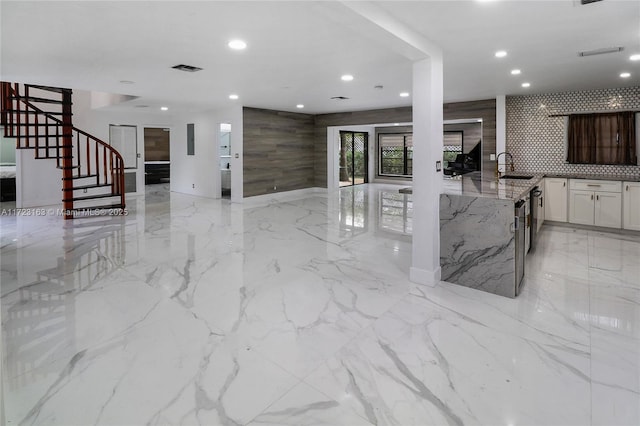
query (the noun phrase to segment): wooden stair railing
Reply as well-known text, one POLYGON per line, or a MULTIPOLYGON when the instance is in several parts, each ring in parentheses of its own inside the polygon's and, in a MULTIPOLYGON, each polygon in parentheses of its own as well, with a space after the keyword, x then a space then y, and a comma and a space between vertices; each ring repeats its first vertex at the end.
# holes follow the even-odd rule
POLYGON ((1 99, 0 122, 4 127, 4 136, 8 138, 16 138, 16 149, 34 149, 36 159, 55 159, 57 167, 62 170, 62 200, 65 219, 81 217, 82 213, 105 209, 117 209, 122 211, 125 207, 124 162, 120 153, 105 142, 73 126, 72 121, 72 89, 23 84, 23 94, 20 93, 20 83, 1 82, 1 99), (35 104, 58 105, 60 110, 52 111, 44 111, 35 104), (96 204, 96 200, 107 200, 110 204, 96 204), (31 95, 34 91, 38 92, 38 96, 31 95))

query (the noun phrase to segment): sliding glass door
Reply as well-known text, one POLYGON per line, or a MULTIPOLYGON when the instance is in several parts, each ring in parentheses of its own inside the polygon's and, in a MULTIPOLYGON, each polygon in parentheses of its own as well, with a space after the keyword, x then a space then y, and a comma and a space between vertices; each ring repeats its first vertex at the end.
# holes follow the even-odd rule
POLYGON ((368 182, 368 133, 364 132, 340 131, 339 169, 339 181, 340 187, 366 183, 368 182))

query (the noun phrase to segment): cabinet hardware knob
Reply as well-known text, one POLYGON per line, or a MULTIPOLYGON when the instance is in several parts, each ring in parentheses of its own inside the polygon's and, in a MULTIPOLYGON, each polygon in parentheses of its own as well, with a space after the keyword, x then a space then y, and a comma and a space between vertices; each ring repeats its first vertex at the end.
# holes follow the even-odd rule
POLYGON ((591 200, 595 199, 594 198, 593 193, 591 196, 591 200))
POLYGON ((599 200, 599 195, 597 195, 596 198, 596 200, 599 200))
POLYGON ((629 191, 629 185, 626 185, 626 191, 629 191))
POLYGON ((566 185, 566 182, 563 182, 563 187, 567 186, 566 185))

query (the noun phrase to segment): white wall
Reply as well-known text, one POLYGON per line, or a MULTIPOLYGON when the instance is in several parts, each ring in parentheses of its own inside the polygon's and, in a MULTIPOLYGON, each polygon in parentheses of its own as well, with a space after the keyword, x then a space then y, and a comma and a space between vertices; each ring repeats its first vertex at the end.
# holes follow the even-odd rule
POLYGON ((221 123, 231 123, 231 193, 232 201, 241 201, 243 196, 242 185, 242 107, 238 106, 228 109, 212 110, 182 114, 176 118, 176 126, 172 129, 171 152, 171 191, 211 198, 221 198, 221 180, 219 156, 219 127, 221 123), (195 140, 194 156, 187 155, 186 143, 187 135, 187 126, 190 122, 194 124, 195 140))
MULTIPOLYGON (((74 126, 89 133, 105 142, 109 143, 109 125, 127 125, 136 126, 137 134, 137 149, 139 157, 137 162, 136 177, 136 195, 143 195, 145 190, 144 167, 144 127, 151 127, 169 128, 171 148, 173 152, 174 131, 177 124, 175 115, 169 111, 149 111, 145 109, 136 110, 128 109, 124 110, 110 109, 92 109, 92 93, 86 91, 74 90, 73 95, 74 126)), ((126 169, 125 173, 132 173, 135 169, 126 169)))
POLYGON ((59 208, 62 208, 62 170, 57 168, 57 163, 55 159, 35 159, 35 152, 32 150, 21 149, 16 151, 16 208, 27 208, 53 205, 59 208))

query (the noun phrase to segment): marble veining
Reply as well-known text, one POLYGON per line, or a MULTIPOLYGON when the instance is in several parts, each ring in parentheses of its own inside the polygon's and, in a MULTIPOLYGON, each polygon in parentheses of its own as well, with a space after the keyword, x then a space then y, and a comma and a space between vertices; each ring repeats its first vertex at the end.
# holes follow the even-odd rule
MULTIPOLYGON (((536 251, 527 258, 526 282, 518 298, 512 299, 445 282, 426 288, 407 281, 411 257, 411 195, 398 193, 398 186, 369 184, 304 198, 244 205, 168 192, 163 185, 148 186, 146 197, 131 198, 127 217, 101 217, 65 222, 56 217, 0 216, 0 300, 2 328, 2 375, 0 423, 10 425, 486 425, 640 425, 640 237, 549 225, 543 226, 536 251)), ((471 197, 452 211, 474 212, 481 223, 492 223, 500 211, 491 211, 482 203, 513 201, 471 197)), ((487 259, 503 256, 505 244, 498 239, 487 259)), ((461 251, 455 261, 472 267, 461 251)), ((455 213, 443 220, 455 227, 455 213)))

